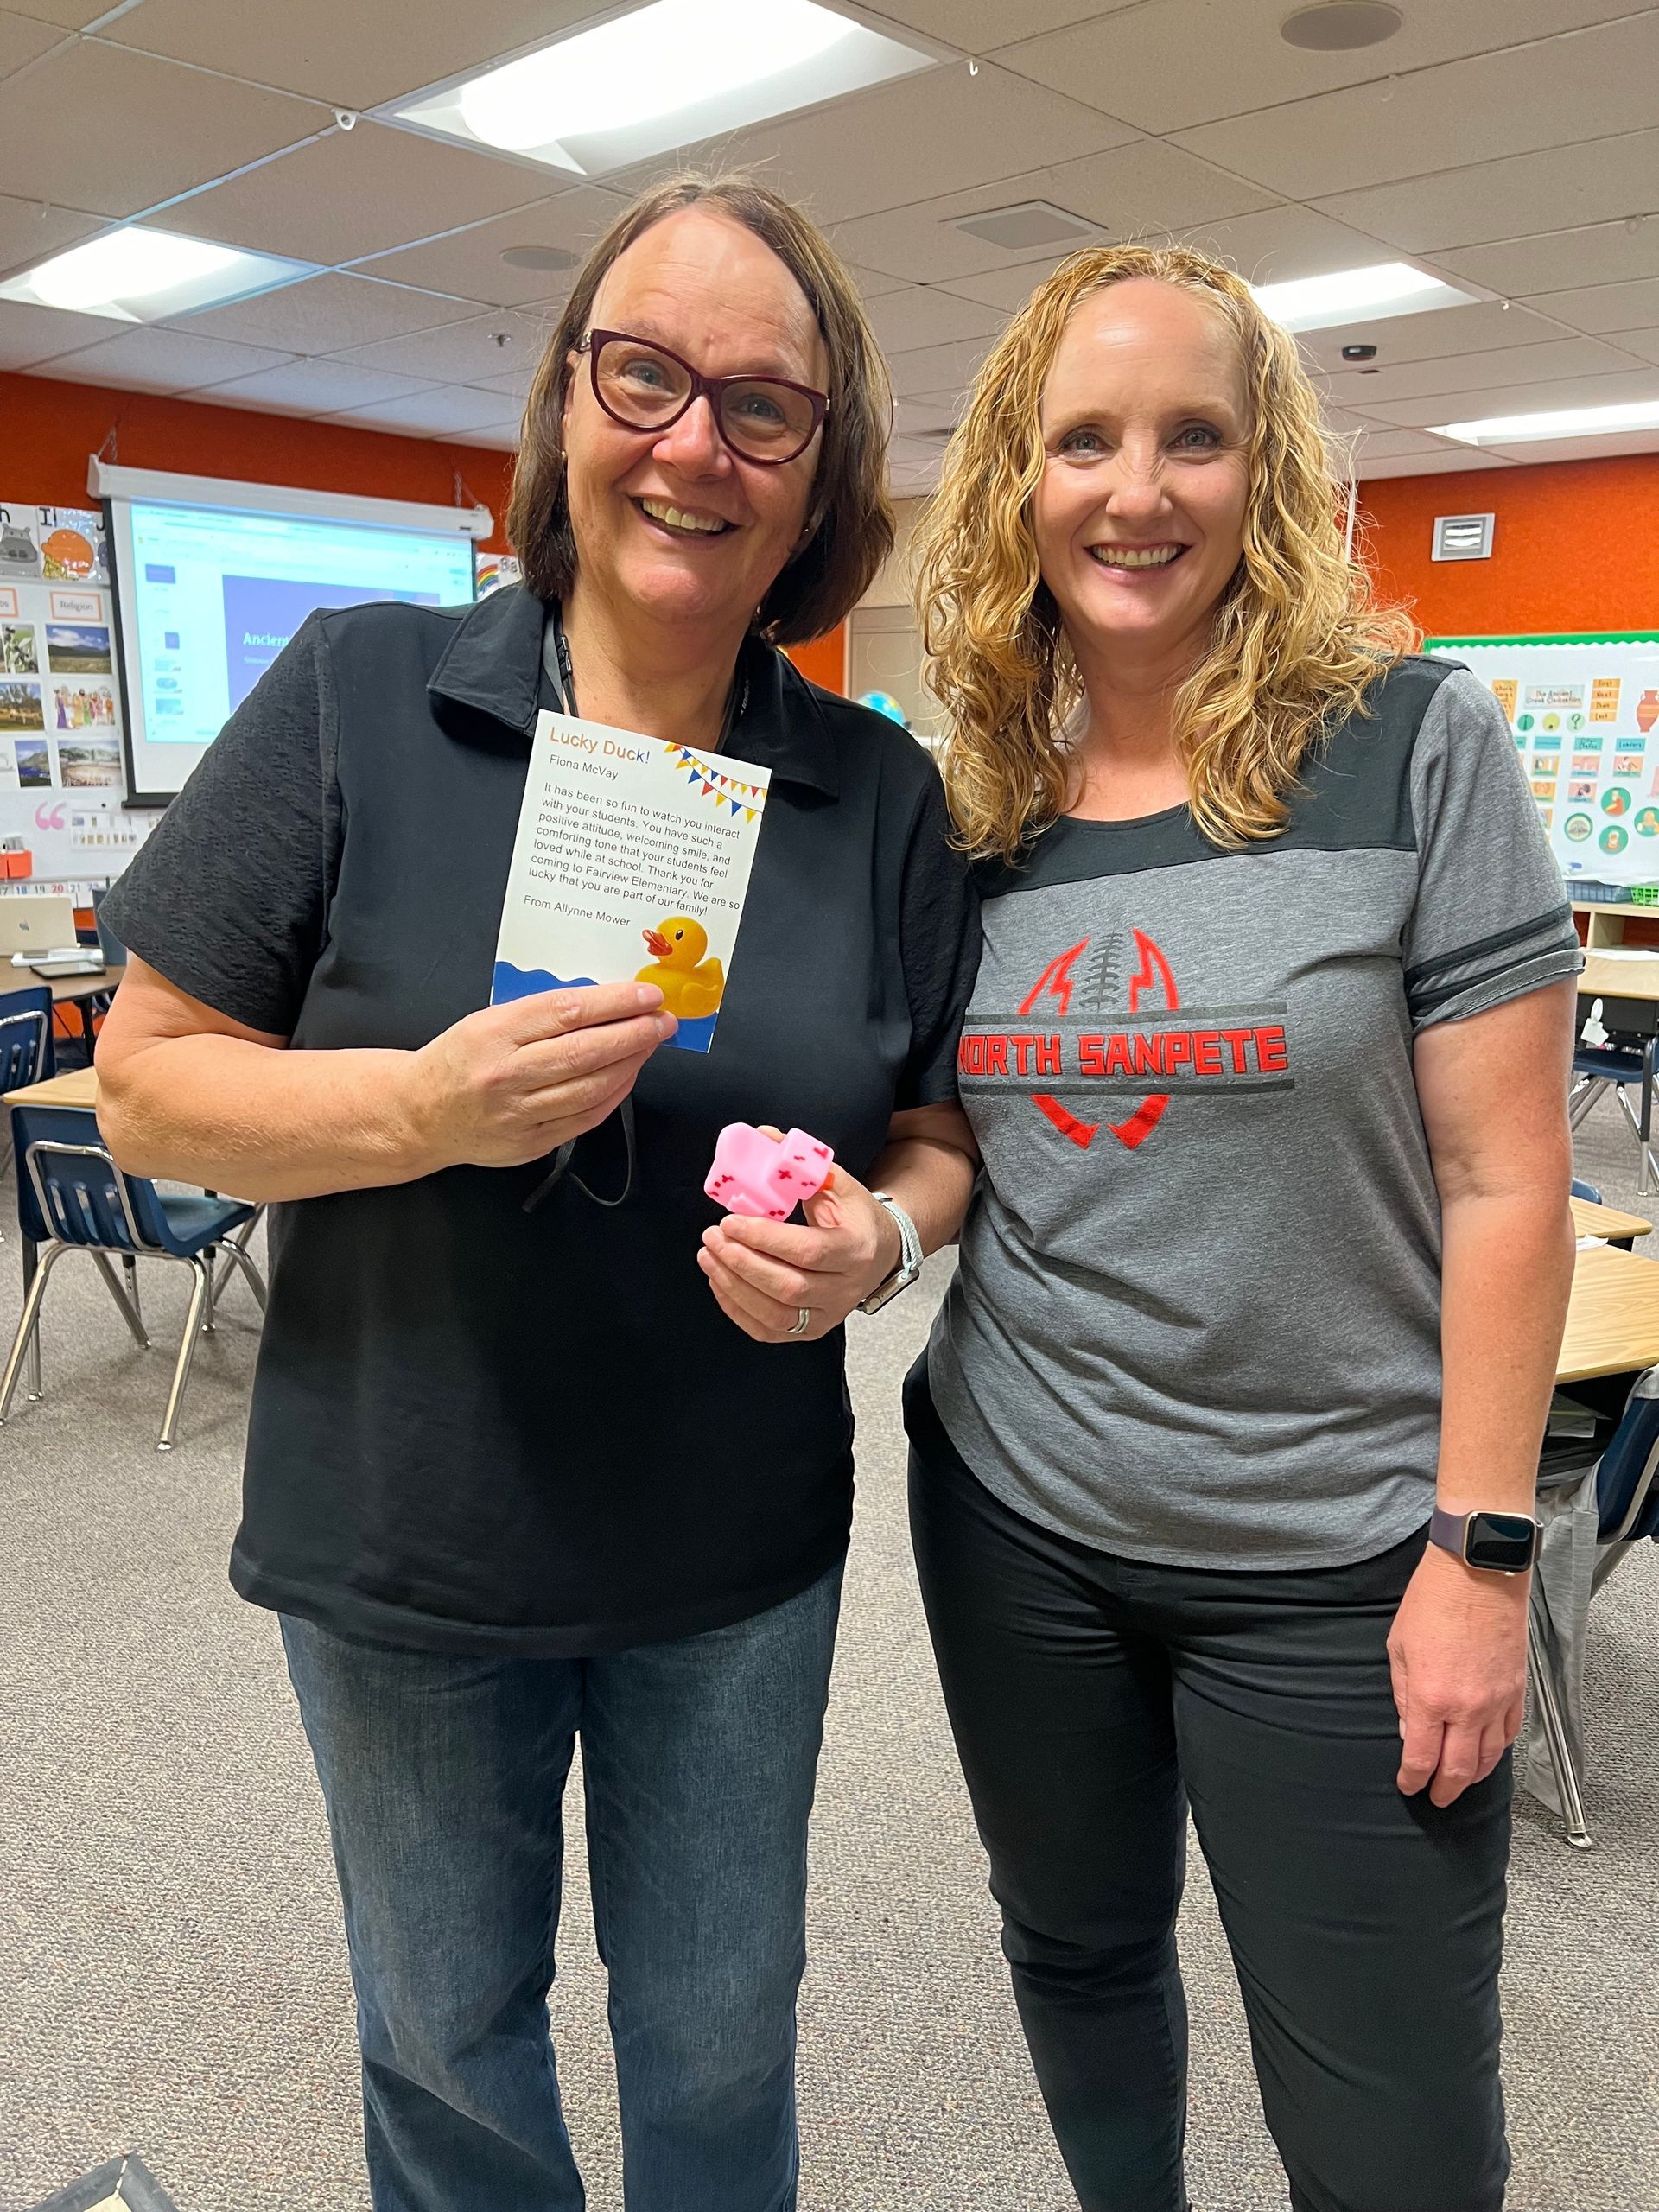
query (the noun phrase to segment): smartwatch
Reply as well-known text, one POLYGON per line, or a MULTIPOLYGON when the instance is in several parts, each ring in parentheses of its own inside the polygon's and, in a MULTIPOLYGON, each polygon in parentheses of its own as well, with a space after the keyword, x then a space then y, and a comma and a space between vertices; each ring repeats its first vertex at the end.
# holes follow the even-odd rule
POLYGON ((1539 1541, 1539 1523, 1530 1516, 1514 1512, 1478 1510, 1454 1515, 1436 1506, 1430 1520, 1429 1540, 1472 1568, 1509 1575, 1524 1573, 1533 1566, 1539 1541))
POLYGON ((871 1193, 873 1198, 892 1216, 900 1233, 901 1254, 899 1267, 860 1302, 858 1311, 872 1316, 917 1280, 922 1270, 924 1255, 918 1234, 910 1216, 888 1193, 877 1190, 871 1193))

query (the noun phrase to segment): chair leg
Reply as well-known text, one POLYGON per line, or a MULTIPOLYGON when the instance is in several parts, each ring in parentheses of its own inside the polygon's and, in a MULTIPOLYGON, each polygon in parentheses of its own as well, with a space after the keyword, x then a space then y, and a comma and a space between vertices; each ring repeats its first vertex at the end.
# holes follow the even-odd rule
POLYGON ((206 1248, 201 1256, 207 1270, 207 1287, 204 1306, 202 1334, 216 1333, 215 1291, 215 1272, 218 1262, 218 1247, 210 1246, 206 1248))
POLYGON ((1631 1106, 1624 1086, 1621 1085, 1617 1090, 1618 1103, 1627 1122, 1637 1141, 1640 1152, 1640 1164, 1638 1176, 1638 1193, 1646 1195, 1659 1188, 1659 1166, 1647 1133, 1643 1127, 1643 1119, 1631 1106))
POLYGON ((186 1323, 157 1447, 160 1451, 170 1451, 174 1446, 181 1404, 193 1362, 202 1313, 211 1280, 205 1263, 199 1255, 188 1262, 194 1278, 186 1323))
POLYGON ((149 1349, 149 1340, 128 1295, 105 1252, 93 1249, 92 1255, 111 1295, 140 1349, 149 1349))
POLYGON ((222 1295, 236 1268, 232 1255, 232 1247, 246 1254, 252 1237, 265 1213, 264 1205, 256 1206, 249 1219, 226 1243, 222 1249, 224 1256, 219 1268, 215 1287, 217 1295, 222 1295))
MULTIPOLYGON (((25 1354, 35 1338, 45 1292, 52 1269, 67 1247, 50 1243, 41 1251, 3 1374, 0 1378, 0 1426, 6 1422, 25 1354)), ((38 1365, 35 1370, 34 1396, 40 1396, 38 1365)))
POLYGON ((1605 1083, 1605 1078, 1586 1077, 1569 1090, 1568 1099, 1569 1126, 1573 1129, 1580 1128, 1592 1109, 1605 1083))
POLYGON ((126 1292, 132 1313, 137 1319, 142 1330, 143 1325, 138 1274, 135 1259, 130 1254, 122 1255, 122 1266, 126 1292))
POLYGON ((1535 1618, 1529 1613, 1529 1674, 1562 1808, 1567 1840, 1574 1849, 1589 1850, 1593 1845, 1586 1827, 1581 1791, 1548 1661, 1535 1618))
POLYGON ((228 1266, 236 1268, 245 1275, 262 1314, 267 1311, 267 1288, 257 1266, 242 1244, 232 1240, 222 1247, 228 1266))

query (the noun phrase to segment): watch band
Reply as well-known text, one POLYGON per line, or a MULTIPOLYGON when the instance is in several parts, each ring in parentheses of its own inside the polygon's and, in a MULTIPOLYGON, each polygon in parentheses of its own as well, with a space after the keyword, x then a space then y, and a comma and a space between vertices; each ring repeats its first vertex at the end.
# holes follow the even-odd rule
POLYGON ((872 1192, 872 1198, 891 1215, 899 1229, 901 1244, 900 1264, 859 1304, 859 1311, 872 1316, 916 1280, 922 1269, 924 1255, 918 1233, 908 1212, 887 1193, 878 1190, 872 1192))
POLYGON ((1428 1540, 1475 1570, 1507 1574, 1525 1573, 1535 1562, 1539 1538, 1539 1523, 1530 1516, 1514 1512, 1479 1510, 1463 1514, 1453 1514, 1438 1506, 1432 1510, 1428 1540))

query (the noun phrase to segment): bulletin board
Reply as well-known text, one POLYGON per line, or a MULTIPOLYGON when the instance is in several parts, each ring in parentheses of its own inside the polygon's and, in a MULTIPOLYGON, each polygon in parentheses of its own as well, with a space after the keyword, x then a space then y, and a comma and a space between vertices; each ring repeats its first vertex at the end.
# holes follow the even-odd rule
POLYGON ((1541 817, 1563 875, 1626 885, 1659 884, 1659 632, 1501 638, 1429 638, 1424 650, 1465 664, 1495 695, 1510 727, 1541 817))
POLYGON ((149 819, 125 809, 119 683, 115 672, 116 638, 103 516, 95 511, 33 506, 0 500, 0 893, 52 890, 105 883, 119 873, 151 827, 149 819), (14 840, 30 855, 31 873, 23 879, 4 872, 14 840))

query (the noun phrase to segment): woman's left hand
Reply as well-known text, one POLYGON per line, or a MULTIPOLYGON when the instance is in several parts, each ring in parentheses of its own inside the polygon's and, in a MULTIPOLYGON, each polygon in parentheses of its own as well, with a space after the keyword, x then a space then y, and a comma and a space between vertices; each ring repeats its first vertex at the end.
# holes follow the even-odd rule
POLYGON ((842 1325, 856 1305, 899 1267, 902 1244, 896 1223, 864 1185, 837 1166, 822 1191, 805 1205, 806 1223, 777 1222, 732 1213, 705 1230, 697 1259, 723 1312, 758 1343, 814 1342, 842 1325), (804 1329, 798 1325, 803 1310, 810 1316, 804 1329))
POLYGON ((1470 1568, 1432 1542, 1413 1575, 1393 1622, 1387 1645, 1402 1743, 1397 1787, 1408 1796, 1427 1786, 1431 1802, 1443 1808, 1492 1772, 1520 1730, 1525 1695, 1529 1576, 1506 1576, 1470 1568))

